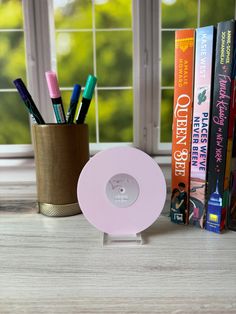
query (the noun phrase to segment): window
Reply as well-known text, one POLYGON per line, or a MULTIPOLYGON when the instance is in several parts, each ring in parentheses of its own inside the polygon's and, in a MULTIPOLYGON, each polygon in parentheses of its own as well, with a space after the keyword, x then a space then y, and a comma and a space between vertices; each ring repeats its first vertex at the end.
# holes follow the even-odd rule
MULTIPOLYGON (((0 0, 0 60, 2 72, 0 82, 0 144, 29 144, 31 141, 28 115, 12 85, 12 79, 19 76, 26 80, 26 63, 27 71, 28 87, 45 120, 52 121, 53 113, 45 80, 45 71, 51 69, 57 70, 64 102, 67 107, 74 82, 84 84, 88 74, 93 72, 99 79, 87 120, 90 127, 91 142, 96 144, 95 150, 121 142, 132 143, 151 154, 156 155, 171 154, 171 133, 173 98, 174 64, 174 31, 179 28, 194 28, 213 24, 234 17, 235 1, 169 0, 158 1, 154 0, 78 0, 0 0), (22 11, 24 16, 24 33, 23 26, 22 11), (28 60, 25 64, 24 54, 28 60), (25 37, 26 49, 23 44, 25 37)), ((32 154, 32 147, 19 145, 17 156, 21 150, 25 155, 27 148, 32 154)), ((0 145, 1 157, 5 146, 0 145)), ((17 150, 14 145, 11 151, 17 150)))
POLYGON ((133 122, 132 61, 132 2, 124 0, 103 1, 105 0, 85 1, 68 1, 54 0, 54 8, 56 39, 56 52, 59 80, 63 90, 63 98, 68 105, 73 84, 77 82, 84 86, 88 74, 93 73, 98 79, 97 86, 93 100, 87 119, 90 131, 90 142, 94 143, 115 142, 133 142, 133 122))
MULTIPOLYGON (((90 129, 90 143, 103 144, 102 148, 117 142, 132 143, 133 139, 133 113, 132 54, 132 2, 123 0, 109 1, 47 0, 42 1, 28 0, 23 0, 24 21, 26 36, 27 68, 28 87, 45 120, 49 122, 53 122, 53 115, 51 103, 49 98, 44 74, 46 70, 52 69, 57 70, 64 103, 67 111, 73 83, 79 83, 84 86, 88 74, 95 74, 98 78, 98 83, 87 119, 90 129)), ((27 118, 27 113, 18 94, 14 90, 22 110, 27 118)), ((102 145, 96 145, 95 149, 99 150, 102 145)), ((15 79, 16 75, 11 73, 11 77, 15 79)), ((25 77, 17 73, 17 77, 25 77)), ((11 144, 10 141, 4 144, 11 144)), ((22 57, 18 50, 18 55, 22 57)), ((22 143, 20 139, 17 143, 22 143)))

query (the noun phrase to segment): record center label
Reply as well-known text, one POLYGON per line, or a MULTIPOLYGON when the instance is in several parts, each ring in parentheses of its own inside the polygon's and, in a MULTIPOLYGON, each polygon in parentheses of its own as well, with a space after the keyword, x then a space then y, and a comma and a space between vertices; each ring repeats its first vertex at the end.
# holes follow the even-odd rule
POLYGON ((137 199, 139 195, 139 186, 135 178, 128 174, 116 174, 109 180, 106 186, 106 194, 111 203, 117 207, 122 208, 128 207, 132 205, 137 199))

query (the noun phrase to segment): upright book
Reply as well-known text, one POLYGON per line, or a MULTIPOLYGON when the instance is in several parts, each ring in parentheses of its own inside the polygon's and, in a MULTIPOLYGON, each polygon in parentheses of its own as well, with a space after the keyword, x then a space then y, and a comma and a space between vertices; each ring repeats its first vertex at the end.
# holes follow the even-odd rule
POLYGON ((175 31, 175 56, 174 89, 173 123, 172 128, 172 190, 170 216, 172 221, 176 223, 183 223, 185 224, 189 222, 189 197, 190 175, 190 160, 191 126, 192 113, 193 91, 194 54, 194 43, 195 31, 192 29, 185 29, 175 31))
POLYGON ((190 223, 202 228, 204 227, 205 215, 206 185, 208 148, 209 128, 210 108, 211 101, 212 81, 213 56, 214 48, 214 37, 215 31, 213 26, 208 26, 206 27, 198 28, 196 31, 195 56, 194 94, 192 127, 191 148, 191 159, 190 182, 190 212, 189 219, 190 223))
MULTIPOLYGON (((233 151, 233 145, 235 146, 236 142, 235 133, 235 128, 236 106, 236 71, 235 73, 236 67, 235 61, 236 57, 236 49, 234 49, 233 71, 232 78, 231 88, 230 107, 229 121, 228 132, 228 138, 226 156, 225 176, 224 183, 224 189, 222 209, 223 213, 227 212, 227 211, 231 211, 230 207, 229 209, 230 204, 233 205, 230 201, 230 196, 234 197, 234 193, 230 192, 231 184, 235 185, 234 180, 235 182, 235 169, 236 171, 235 162, 235 148, 233 151)), ((228 212, 228 219, 230 217, 228 212)), ((228 228, 229 226, 232 224, 228 224, 228 228)))
MULTIPOLYGON (((229 193, 228 207, 227 210, 227 228, 231 230, 236 231, 236 121, 234 124, 233 133, 232 140, 233 138, 232 151, 231 165, 230 170, 231 168, 230 174, 229 193)), ((234 94, 235 96, 235 91, 234 94)))
POLYGON ((226 162, 227 143, 228 135, 228 125, 230 109, 231 82, 232 66, 234 42, 235 20, 231 20, 229 21, 221 22, 217 24, 216 52, 214 78, 213 96, 210 135, 211 135, 209 149, 208 177, 207 198, 207 206, 206 229, 213 232, 220 233, 224 228, 225 216, 226 214, 223 210, 222 202, 224 191, 224 181, 226 162))
MULTIPOLYGON (((231 95, 230 112, 229 124, 228 133, 228 143, 227 147, 226 168, 224 186, 224 190, 223 205, 224 206, 223 210, 227 212, 227 228, 236 231, 236 49, 234 49, 234 55, 232 81, 231 95)), ((236 32, 234 33, 235 37, 236 37, 236 32)))

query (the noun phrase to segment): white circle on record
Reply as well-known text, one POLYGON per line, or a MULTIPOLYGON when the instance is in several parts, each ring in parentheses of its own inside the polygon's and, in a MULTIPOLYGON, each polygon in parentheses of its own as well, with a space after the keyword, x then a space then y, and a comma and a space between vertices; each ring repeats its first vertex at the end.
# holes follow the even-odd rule
POLYGON ((100 152, 90 159, 84 167, 79 177, 77 191, 79 205, 86 219, 100 231, 115 235, 134 234, 142 231, 149 227, 159 216, 164 206, 166 198, 166 184, 164 176, 159 166, 149 155, 138 149, 127 147, 117 147, 100 152))
POLYGON ((139 193, 139 186, 137 182, 133 177, 128 174, 116 174, 115 176, 111 176, 113 177, 107 182, 106 187, 106 194, 111 203, 119 208, 123 208, 127 207, 131 205, 137 200, 139 193))

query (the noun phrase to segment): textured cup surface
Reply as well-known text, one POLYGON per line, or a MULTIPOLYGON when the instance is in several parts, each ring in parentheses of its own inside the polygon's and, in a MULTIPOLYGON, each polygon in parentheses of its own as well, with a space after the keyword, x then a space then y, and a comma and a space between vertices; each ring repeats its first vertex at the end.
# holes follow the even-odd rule
POLYGON ((43 214, 47 215, 47 209, 53 206, 54 210, 48 211, 48 216, 66 216, 75 214, 80 212, 77 196, 77 184, 80 173, 89 158, 88 126, 86 124, 76 125, 78 124, 66 125, 51 124, 49 125, 33 125, 32 130, 36 170, 37 192, 37 198, 39 205, 39 209, 43 214))

